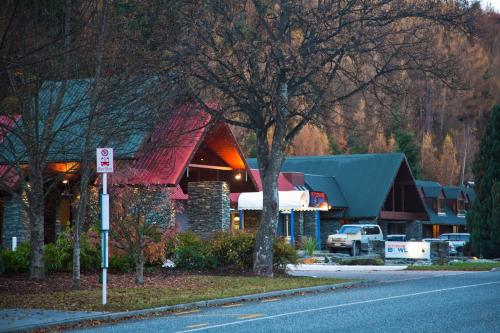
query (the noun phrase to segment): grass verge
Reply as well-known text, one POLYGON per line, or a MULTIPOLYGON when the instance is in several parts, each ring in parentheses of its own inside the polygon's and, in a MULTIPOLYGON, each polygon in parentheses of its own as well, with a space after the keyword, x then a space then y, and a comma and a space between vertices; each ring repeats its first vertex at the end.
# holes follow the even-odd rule
POLYGON ((97 288, 88 290, 62 291, 47 293, 42 291, 23 295, 9 294, 2 294, 0 298, 0 308, 35 308, 65 310, 94 311, 126 311, 193 302, 198 301, 236 296, 274 291, 348 282, 353 280, 281 276, 269 278, 250 276, 186 275, 174 285, 133 287, 125 288, 108 288, 108 302, 106 306, 101 305, 101 290, 97 288))
POLYGON ((419 266, 409 266, 406 270, 433 270, 440 271, 438 270, 455 271, 488 271, 494 268, 500 268, 500 262, 494 263, 476 262, 478 263, 472 262, 454 262, 447 265, 441 265, 419 266))

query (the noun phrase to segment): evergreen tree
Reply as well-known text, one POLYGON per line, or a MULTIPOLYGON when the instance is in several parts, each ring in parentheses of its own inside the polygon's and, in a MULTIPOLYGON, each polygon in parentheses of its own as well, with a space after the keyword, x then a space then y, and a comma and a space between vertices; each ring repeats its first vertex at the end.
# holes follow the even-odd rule
POLYGON ((473 205, 472 209, 467 216, 467 221, 471 236, 473 252, 482 256, 491 258, 500 257, 500 105, 496 105, 493 109, 490 114, 486 129, 481 139, 478 152, 473 163, 473 172, 475 179, 475 189, 477 197, 473 205))
POLYGON ((408 162, 411 170, 415 178, 419 178, 420 174, 420 149, 412 132, 400 131, 396 133, 396 143, 397 151, 405 153, 408 162))

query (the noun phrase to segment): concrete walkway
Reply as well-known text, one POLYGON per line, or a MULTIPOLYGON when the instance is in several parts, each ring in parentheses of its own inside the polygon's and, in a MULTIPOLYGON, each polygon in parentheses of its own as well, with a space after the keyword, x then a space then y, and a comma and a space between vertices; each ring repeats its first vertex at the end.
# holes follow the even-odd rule
POLYGON ((21 331, 28 330, 34 326, 48 324, 55 322, 62 322, 66 320, 79 318, 80 319, 92 318, 98 315, 104 314, 104 312, 91 312, 69 311, 48 310, 34 309, 0 309, 0 332, 21 331))
POLYGON ((404 270, 409 266, 403 265, 395 265, 391 266, 381 265, 342 265, 320 264, 307 264, 291 265, 290 263, 287 267, 287 272, 302 271, 320 271, 325 272, 340 271, 338 272, 347 271, 400 271, 404 270))

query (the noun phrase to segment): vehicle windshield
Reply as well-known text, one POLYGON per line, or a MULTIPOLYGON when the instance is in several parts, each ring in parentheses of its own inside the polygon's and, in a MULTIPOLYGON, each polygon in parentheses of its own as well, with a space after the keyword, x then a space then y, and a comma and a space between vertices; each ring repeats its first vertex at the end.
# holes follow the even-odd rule
POLYGON ((354 226, 344 226, 339 230, 339 234, 355 234, 359 232, 361 228, 362 227, 354 226))

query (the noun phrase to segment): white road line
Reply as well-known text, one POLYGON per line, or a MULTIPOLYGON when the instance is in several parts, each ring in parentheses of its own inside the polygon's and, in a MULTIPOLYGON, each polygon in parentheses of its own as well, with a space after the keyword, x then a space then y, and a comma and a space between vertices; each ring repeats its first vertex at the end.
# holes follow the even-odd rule
POLYGON ((397 299, 409 297, 429 294, 475 287, 485 286, 489 285, 500 284, 500 281, 498 281, 485 283, 439 289, 415 293, 387 297, 355 302, 341 304, 310 309, 303 310, 284 313, 262 317, 243 320, 221 324, 206 326, 202 328, 195 329, 182 331, 178 331, 177 333, 182 333, 199 331, 230 326, 240 325, 245 323, 257 321, 268 320, 292 315, 299 314, 314 312, 355 305, 364 304, 397 299))

